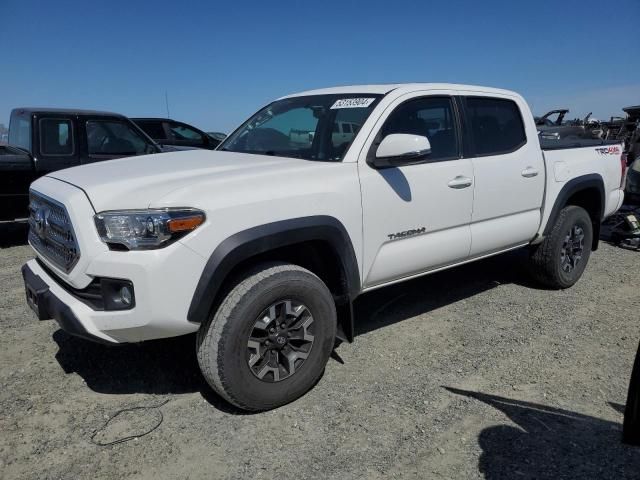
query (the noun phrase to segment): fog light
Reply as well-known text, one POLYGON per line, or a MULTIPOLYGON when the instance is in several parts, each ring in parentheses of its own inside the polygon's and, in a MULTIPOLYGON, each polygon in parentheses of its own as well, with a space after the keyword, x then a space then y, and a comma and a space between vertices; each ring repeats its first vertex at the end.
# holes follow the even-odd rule
POLYGON ((128 286, 125 286, 120 289, 120 299, 123 304, 128 306, 131 305, 132 298, 132 294, 131 291, 128 286))
POLYGON ((128 310, 135 307, 135 291, 132 282, 128 280, 113 279, 107 278, 101 278, 101 284, 102 296, 104 303, 104 310, 108 311, 123 310, 128 310))

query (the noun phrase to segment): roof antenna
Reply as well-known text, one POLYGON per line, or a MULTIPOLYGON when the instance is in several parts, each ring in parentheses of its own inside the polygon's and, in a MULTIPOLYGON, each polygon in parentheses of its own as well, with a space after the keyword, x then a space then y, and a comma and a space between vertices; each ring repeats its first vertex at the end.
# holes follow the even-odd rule
POLYGON ((165 102, 167 114, 167 118, 170 118, 169 105, 168 98, 168 94, 166 90, 165 93, 165 102))

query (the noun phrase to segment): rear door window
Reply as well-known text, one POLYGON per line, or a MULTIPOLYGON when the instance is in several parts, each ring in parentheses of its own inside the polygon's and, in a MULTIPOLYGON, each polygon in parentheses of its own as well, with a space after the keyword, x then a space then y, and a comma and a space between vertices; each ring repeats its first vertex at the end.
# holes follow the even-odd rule
POLYGON ((476 156, 483 156, 503 154, 512 152, 518 149, 526 143, 526 137, 523 120, 518 106, 513 100, 485 97, 467 97, 466 102, 466 111, 474 142, 476 156))
POLYGON ((39 120, 40 140, 40 150, 42 155, 59 156, 71 156, 74 152, 74 146, 72 126, 72 122, 67 119, 47 118, 43 118, 39 120))

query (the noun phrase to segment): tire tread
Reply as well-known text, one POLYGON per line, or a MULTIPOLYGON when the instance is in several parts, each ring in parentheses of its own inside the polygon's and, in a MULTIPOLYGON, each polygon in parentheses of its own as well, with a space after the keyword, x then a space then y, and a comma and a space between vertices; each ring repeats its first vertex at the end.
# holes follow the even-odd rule
POLYGON ((222 364, 224 352, 224 342, 222 341, 233 311, 243 300, 247 299, 253 289, 258 288, 261 283, 276 275, 284 273, 298 272, 313 276, 324 285, 318 277, 308 270, 296 265, 282 262, 270 262, 257 265, 247 271, 225 297, 214 314, 210 316, 209 321, 200 328, 197 334, 197 357, 202 373, 216 393, 233 405, 244 410, 253 411, 263 410, 245 404, 237 398, 234 397, 222 372, 222 364))
MULTIPOLYGON (((567 288, 559 274, 557 267, 557 260, 555 250, 558 242, 563 240, 561 237, 564 233, 566 221, 568 217, 584 212, 588 217, 587 213, 582 207, 571 205, 565 207, 559 212, 551 231, 540 245, 535 246, 530 256, 531 273, 538 282, 548 287, 558 289, 567 288)), ((590 249, 590 244, 585 247, 590 249)))

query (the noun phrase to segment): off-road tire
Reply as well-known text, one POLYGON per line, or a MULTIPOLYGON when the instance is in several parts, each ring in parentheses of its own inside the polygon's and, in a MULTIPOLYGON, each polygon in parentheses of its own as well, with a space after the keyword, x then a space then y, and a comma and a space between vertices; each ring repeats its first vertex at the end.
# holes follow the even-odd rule
POLYGON ((332 295, 325 284, 313 273, 299 266, 276 261, 259 265, 246 272, 224 298, 207 323, 202 325, 197 336, 197 359, 202 372, 209 385, 223 398, 240 409, 254 411, 269 410, 288 403, 300 397, 313 387, 321 376, 334 345, 336 332, 336 310, 332 295), (265 382, 254 375, 247 361, 247 343, 255 322, 261 312, 280 299, 288 299, 300 302, 307 306, 315 324, 313 345, 304 363, 289 377, 274 383, 265 382))
POLYGON ((530 258, 530 269, 535 280, 547 287, 554 289, 564 289, 573 286, 582 275, 590 257, 593 235, 593 226, 588 213, 583 208, 576 206, 567 206, 561 210, 553 225, 552 229, 541 244, 532 247, 530 258), (584 233, 582 256, 577 265, 569 272, 562 270, 562 251, 566 236, 574 226, 578 226, 584 233))

